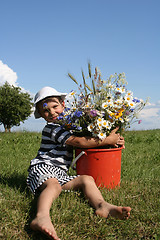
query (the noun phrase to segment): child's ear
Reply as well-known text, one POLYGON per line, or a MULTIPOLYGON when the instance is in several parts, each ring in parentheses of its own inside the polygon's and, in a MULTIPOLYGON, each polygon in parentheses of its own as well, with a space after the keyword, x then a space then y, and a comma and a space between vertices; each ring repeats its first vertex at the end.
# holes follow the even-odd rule
POLYGON ((65 106, 65 102, 63 100, 62 105, 64 108, 65 106))

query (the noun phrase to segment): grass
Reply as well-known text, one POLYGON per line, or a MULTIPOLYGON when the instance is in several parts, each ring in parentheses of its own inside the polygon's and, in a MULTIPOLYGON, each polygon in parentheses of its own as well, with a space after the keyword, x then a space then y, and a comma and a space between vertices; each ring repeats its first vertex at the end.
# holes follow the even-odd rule
MULTIPOLYGON (((125 133, 126 147, 122 154, 121 188, 112 190, 102 189, 102 193, 105 199, 109 202, 118 205, 132 206, 131 216, 128 221, 121 221, 110 218, 106 220, 99 217, 95 216, 94 211, 89 205, 80 192, 63 192, 58 199, 54 202, 51 210, 52 220, 59 237, 64 240, 80 240, 85 239, 89 240, 142 239, 160 239, 160 227, 159 223, 160 217, 160 151, 160 130, 150 130, 146 131, 133 131, 125 133)), ((32 232, 29 227, 29 223, 35 214, 36 208, 36 201, 27 188, 26 184, 27 170, 30 160, 34 158, 39 147, 41 137, 41 133, 19 132, 12 133, 0 133, 0 239, 9 240, 9 239, 26 240, 32 239, 35 240, 42 240, 47 238, 40 233, 32 232)), ((70 173, 74 173, 72 169, 70 173)))

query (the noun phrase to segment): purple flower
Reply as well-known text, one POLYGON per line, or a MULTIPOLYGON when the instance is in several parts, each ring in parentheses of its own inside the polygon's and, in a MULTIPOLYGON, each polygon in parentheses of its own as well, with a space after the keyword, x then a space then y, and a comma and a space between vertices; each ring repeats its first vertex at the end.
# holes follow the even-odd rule
POLYGON ((142 120, 140 120, 139 119, 138 124, 141 124, 142 120))
POLYGON ((92 117, 96 117, 97 115, 97 111, 96 110, 92 110, 91 109, 90 114, 92 117))
POLYGON ((132 101, 136 103, 139 103, 140 101, 140 100, 136 98, 135 97, 132 101))
POLYGON ((82 130, 82 127, 78 126, 77 125, 77 130, 82 130))
POLYGON ((44 110, 45 109, 48 107, 47 103, 44 103, 43 106, 44 110))
POLYGON ((70 110, 70 108, 69 107, 65 107, 65 110, 66 112, 70 110))
POLYGON ((47 103, 44 103, 43 105, 43 109, 47 110, 50 114, 50 109, 49 111, 47 103))
POLYGON ((64 116, 64 114, 62 112, 57 118, 58 120, 62 120, 64 116))
POLYGON ((126 111, 125 114, 128 115, 131 113, 128 111, 126 111))
POLYGON ((76 111, 75 114, 76 117, 81 117, 82 115, 82 111, 76 111))

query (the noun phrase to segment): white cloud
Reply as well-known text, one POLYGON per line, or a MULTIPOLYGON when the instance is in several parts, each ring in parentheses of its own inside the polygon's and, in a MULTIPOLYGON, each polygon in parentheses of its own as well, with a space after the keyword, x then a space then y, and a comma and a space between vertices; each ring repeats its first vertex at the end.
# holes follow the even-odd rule
POLYGON ((140 115, 142 119, 143 118, 146 119, 147 118, 160 117, 159 113, 160 111, 160 107, 157 107, 155 104, 155 107, 149 108, 147 108, 142 110, 140 115))
POLYGON ((160 107, 160 100, 158 100, 157 102, 157 106, 158 104, 160 107))
POLYGON ((15 86, 17 86, 18 85, 17 80, 18 77, 17 76, 16 72, 15 72, 6 64, 4 64, 0 59, 0 86, 2 86, 7 80, 8 84, 15 86))
POLYGON ((33 99, 34 95, 34 94, 29 91, 24 89, 23 87, 19 86, 18 82, 17 81, 18 77, 16 72, 15 72, 6 64, 4 64, 0 59, 0 86, 4 85, 6 81, 9 84, 14 86, 17 87, 21 88, 22 93, 23 92, 26 92, 30 94, 33 99))
POLYGON ((155 103, 152 103, 148 105, 140 112, 140 116, 138 117, 142 120, 141 124, 133 124, 133 127, 132 125, 131 129, 140 130, 155 129, 159 129, 160 127, 160 101, 159 101, 155 103))

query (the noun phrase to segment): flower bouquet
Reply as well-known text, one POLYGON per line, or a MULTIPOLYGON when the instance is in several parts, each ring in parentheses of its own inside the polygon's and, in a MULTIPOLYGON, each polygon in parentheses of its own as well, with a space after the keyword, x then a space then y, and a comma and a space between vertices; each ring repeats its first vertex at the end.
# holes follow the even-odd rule
POLYGON ((77 91, 72 91, 68 94, 65 105, 65 109, 63 113, 59 116, 59 123, 65 128, 72 131, 74 134, 83 136, 86 135, 94 137, 100 139, 102 139, 109 135, 111 131, 117 127, 119 127, 119 132, 121 133, 123 129, 128 129, 133 121, 138 121, 140 124, 140 120, 138 120, 138 113, 142 110, 146 103, 141 99, 139 99, 133 96, 133 93, 126 88, 127 83, 125 73, 116 74, 112 75, 106 80, 102 78, 100 70, 96 67, 94 72, 92 75, 90 62, 88 64, 88 74, 87 78, 85 78, 83 70, 82 71, 83 84, 78 84, 77 80, 68 72, 68 76, 76 83, 77 87, 77 91), (86 83, 90 81, 90 84, 86 83))

